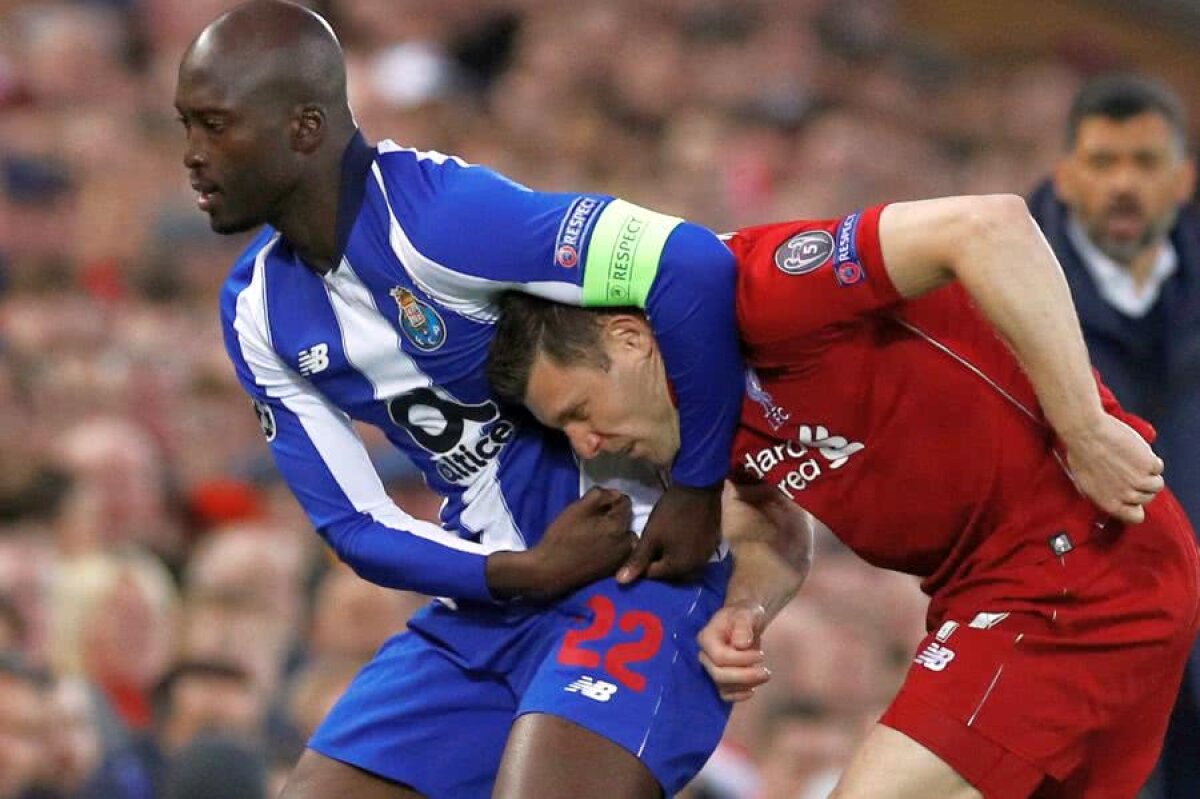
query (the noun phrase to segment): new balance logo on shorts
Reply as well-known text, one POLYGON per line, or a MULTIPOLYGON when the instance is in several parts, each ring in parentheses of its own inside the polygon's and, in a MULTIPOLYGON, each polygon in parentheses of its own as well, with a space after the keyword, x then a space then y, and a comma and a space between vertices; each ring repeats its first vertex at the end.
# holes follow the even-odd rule
POLYGON ((618 687, 611 683, 596 679, 585 674, 567 686, 564 690, 570 693, 578 693, 583 696, 598 702, 607 702, 618 691, 618 687))
POLYGON ((319 343, 308 349, 300 351, 298 355, 298 363, 299 371, 302 376, 308 376, 323 371, 329 366, 328 349, 328 343, 319 343))
POLYGON ((947 647, 935 642, 930 642, 916 657, 914 662, 921 665, 930 670, 938 672, 943 671, 956 656, 955 652, 947 647))

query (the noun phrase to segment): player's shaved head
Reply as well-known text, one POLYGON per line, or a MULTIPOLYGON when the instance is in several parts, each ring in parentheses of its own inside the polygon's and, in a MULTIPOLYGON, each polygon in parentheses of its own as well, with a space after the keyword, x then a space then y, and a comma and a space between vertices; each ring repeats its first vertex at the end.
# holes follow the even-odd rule
POLYGON ((339 41, 326 21, 305 7, 282 0, 250 0, 216 19, 199 34, 181 60, 174 102, 188 137, 184 159, 200 209, 208 213, 213 230, 223 233, 242 232, 264 223, 285 227, 293 244, 308 242, 312 258, 331 257, 341 156, 357 130, 347 99, 346 67, 339 41))
POLYGON ((332 29, 323 18, 302 6, 282 0, 252 0, 231 10, 207 26, 190 46, 181 63, 180 75, 207 80, 227 91, 226 100, 233 102, 312 104, 321 106, 330 117, 349 116, 346 87, 346 72, 342 49, 332 29))

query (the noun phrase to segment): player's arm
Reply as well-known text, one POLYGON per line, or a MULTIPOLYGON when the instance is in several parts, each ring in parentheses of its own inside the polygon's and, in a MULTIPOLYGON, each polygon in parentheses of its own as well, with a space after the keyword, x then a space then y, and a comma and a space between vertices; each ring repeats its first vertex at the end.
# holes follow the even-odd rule
POLYGON ((282 362, 249 314, 237 315, 228 302, 224 313, 226 345, 241 382, 253 401, 278 469, 317 530, 338 556, 363 578, 378 585, 439 596, 486 601, 519 597, 549 599, 609 575, 626 559, 633 546, 629 501, 617 492, 596 489, 565 509, 533 550, 489 553, 480 545, 407 514, 391 500, 349 418, 282 362))
POLYGON ((451 169, 443 190, 417 235, 415 245, 446 269, 428 271, 427 289, 447 300, 470 293, 494 298, 502 290, 517 289, 565 303, 594 307, 635 306, 644 310, 656 335, 679 407, 681 447, 672 469, 672 484, 651 515, 634 557, 619 578, 632 580, 645 570, 653 577, 681 576, 699 569, 709 560, 718 542, 720 491, 741 406, 743 374, 734 309, 735 263, 731 252, 715 234, 699 226, 609 197, 532 192, 481 167, 451 169))
POLYGON ((700 633, 701 661, 726 701, 739 701, 750 697, 756 687, 766 682, 770 676, 761 647, 761 635, 770 622, 797 593, 811 568, 813 552, 813 529, 808 514, 770 485, 736 485, 729 482, 724 490, 723 531, 733 551, 734 569, 723 606, 700 633))
POLYGON ((1102 509, 1126 522, 1136 523, 1144 518, 1143 505, 1162 489, 1162 463, 1136 432, 1104 411, 1069 290, 1058 262, 1020 197, 1006 195, 945 198, 886 206, 879 222, 879 237, 887 273, 899 294, 913 298, 957 278, 1000 334, 1011 344, 1034 387, 1046 417, 1066 446, 1076 485, 1102 509))

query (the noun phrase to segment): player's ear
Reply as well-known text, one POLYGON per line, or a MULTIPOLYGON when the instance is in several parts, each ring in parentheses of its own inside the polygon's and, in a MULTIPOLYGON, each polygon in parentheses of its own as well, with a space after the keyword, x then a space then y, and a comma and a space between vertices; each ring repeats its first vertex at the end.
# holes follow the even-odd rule
POLYGON ((643 316, 635 314, 617 314, 607 318, 605 331, 610 347, 615 346, 617 351, 639 356, 649 356, 656 348, 656 342, 648 322, 643 316))
POLYGON ((292 146, 296 151, 306 155, 315 152, 324 140, 326 129, 325 111, 317 105, 305 105, 297 108, 293 114, 292 123, 292 146))

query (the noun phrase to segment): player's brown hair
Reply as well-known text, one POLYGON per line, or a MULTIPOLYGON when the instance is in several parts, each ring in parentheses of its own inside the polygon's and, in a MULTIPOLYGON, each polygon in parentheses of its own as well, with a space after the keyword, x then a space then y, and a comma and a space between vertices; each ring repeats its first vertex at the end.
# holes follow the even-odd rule
POLYGON ((559 366, 589 365, 607 369, 610 362, 601 340, 601 317, 615 313, 629 313, 632 309, 591 310, 557 303, 519 292, 505 292, 498 302, 500 312, 489 354, 487 376, 495 392, 506 401, 520 403, 524 401, 532 366, 540 352, 559 366))

